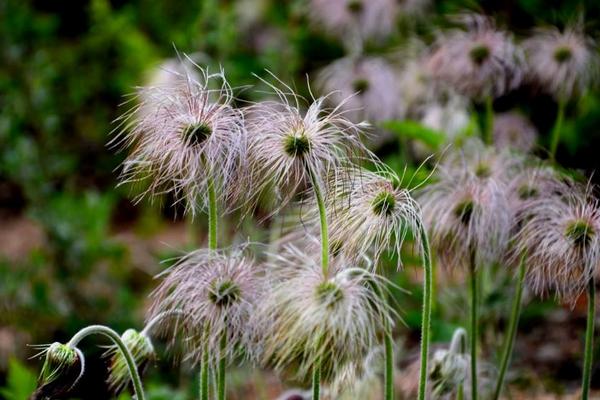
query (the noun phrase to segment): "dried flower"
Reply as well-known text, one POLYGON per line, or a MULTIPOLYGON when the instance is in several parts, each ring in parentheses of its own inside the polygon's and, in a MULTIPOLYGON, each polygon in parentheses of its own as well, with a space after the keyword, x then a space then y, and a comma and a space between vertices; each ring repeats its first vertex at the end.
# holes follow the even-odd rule
POLYGON ((340 262, 330 265, 329 276, 325 276, 317 259, 296 248, 290 248, 282 255, 276 255, 270 269, 272 273, 271 288, 257 310, 255 316, 255 335, 263 340, 258 356, 263 363, 274 366, 277 370, 292 369, 298 378, 305 378, 315 366, 321 365, 323 382, 331 382, 348 362, 361 362, 376 342, 378 332, 382 330, 386 318, 392 323, 389 307, 382 296, 383 291, 382 278, 360 268, 352 268, 340 262))
POLYGON ((349 119, 355 122, 359 122, 365 119, 372 121, 379 121, 400 118, 404 115, 404 106, 402 102, 401 87, 398 83, 398 75, 392 65, 384 59, 379 57, 347 57, 335 61, 320 72, 317 83, 322 92, 331 94, 328 99, 334 104, 343 104, 343 109, 349 119))
MULTIPOLYGON (((139 332, 134 329, 128 329, 121 335, 121 339, 130 352, 139 370, 144 370, 147 364, 155 359, 154 347, 150 338, 145 331, 139 332)), ((108 379, 108 384, 110 389, 118 393, 126 387, 130 379, 130 372, 125 357, 116 345, 112 345, 103 355, 109 359, 110 367, 109 365, 110 373, 108 379)))
POLYGON ((558 99, 569 98, 584 91, 597 75, 598 61, 598 55, 596 46, 593 40, 585 35, 580 25, 572 25, 565 28, 562 32, 556 28, 540 29, 529 39, 523 44, 526 51, 530 78, 539 85, 541 89, 553 95, 558 99))
POLYGON ((456 30, 440 35, 428 60, 427 67, 434 78, 441 84, 447 84, 457 91, 475 100, 480 100, 490 97, 498 97, 517 87, 522 81, 524 59, 522 52, 515 44, 510 34, 497 29, 490 18, 480 15, 462 15, 459 19, 469 30, 456 30))
POLYGON ((244 158, 246 147, 246 135, 242 112, 232 107, 232 91, 222 72, 212 74, 198 66, 197 79, 192 74, 173 71, 174 79, 168 85, 143 87, 138 94, 141 104, 119 118, 119 134, 112 142, 130 150, 130 154, 124 162, 121 182, 148 183, 148 187, 137 197, 138 202, 144 195, 155 195, 171 193, 180 201, 185 200, 186 210, 192 212, 206 210, 208 201, 207 191, 209 185, 213 185, 224 210, 233 206, 239 179, 244 167, 244 158))
POLYGON ((240 347, 245 345, 244 338, 248 329, 248 321, 254 309, 256 301, 263 292, 262 281, 257 268, 249 258, 243 254, 243 249, 237 249, 228 255, 223 251, 198 250, 190 253, 179 260, 173 267, 161 274, 164 278, 160 285, 152 294, 153 302, 150 312, 150 318, 165 312, 179 311, 183 316, 175 320, 176 325, 170 327, 174 337, 181 321, 191 332, 187 342, 190 347, 187 357, 197 362, 205 350, 211 355, 213 363, 220 357, 232 358, 240 347), (220 341, 224 334, 228 340, 224 354, 220 349, 220 341))
POLYGON ((301 112, 299 108, 302 99, 286 86, 286 92, 271 86, 281 102, 267 101, 251 106, 247 109, 247 124, 249 136, 248 157, 251 179, 247 192, 254 203, 262 193, 274 188, 277 199, 276 212, 284 207, 298 191, 311 183, 311 176, 318 182, 324 182, 327 177, 337 172, 360 155, 369 153, 360 140, 361 130, 366 125, 350 123, 341 110, 345 102, 332 109, 327 109, 323 105, 327 97, 322 97, 313 101, 306 112, 301 112))
POLYGON ((322 26, 326 31, 340 38, 348 45, 353 48, 362 45, 363 41, 370 39, 384 39, 394 31, 398 8, 395 0, 311 0, 310 9, 310 17, 318 26, 322 26))
POLYGON ((526 153, 532 150, 536 143, 538 136, 538 132, 531 122, 519 113, 511 112, 497 114, 494 118, 494 124, 493 131, 494 145, 499 149, 511 149, 520 151, 526 153))
POLYGON ((595 272, 600 260, 600 210, 597 199, 593 195, 591 185, 585 186, 568 181, 557 181, 554 185, 553 194, 540 197, 529 202, 522 215, 522 226, 516 238, 517 253, 525 255, 527 270, 526 280, 536 293, 544 295, 552 291, 560 299, 566 301, 574 301, 581 293, 595 272))

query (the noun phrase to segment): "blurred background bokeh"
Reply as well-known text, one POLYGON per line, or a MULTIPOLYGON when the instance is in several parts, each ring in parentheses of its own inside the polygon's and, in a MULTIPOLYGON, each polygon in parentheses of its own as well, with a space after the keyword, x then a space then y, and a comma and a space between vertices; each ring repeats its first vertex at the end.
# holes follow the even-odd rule
MULTIPOLYGON (((241 103, 259 100, 261 93, 247 87, 269 71, 308 96, 307 74, 313 82, 319 70, 352 51, 338 38, 312 21, 310 0, 207 0, 185 1, 124 0, 56 1, 0 0, 0 389, 0 399, 25 400, 33 390, 40 363, 28 345, 64 341, 83 326, 94 323, 108 324, 119 331, 142 326, 147 297, 155 284, 154 276, 166 267, 161 262, 203 243, 206 222, 203 215, 191 222, 165 201, 132 203, 132 187, 117 185, 118 167, 125 155, 107 146, 115 120, 129 105, 120 106, 138 86, 148 83, 185 54, 201 65, 223 68, 241 103)), ((436 31, 447 24, 445 16, 467 10, 489 14, 518 37, 525 37, 534 26, 554 25, 559 27, 583 17, 586 34, 600 38, 600 1, 528 0, 492 1, 445 0, 432 2, 402 1, 416 4, 417 10, 399 14, 393 30, 387 37, 365 47, 367 54, 388 57, 401 68, 410 56, 414 41, 431 44, 436 31)), ((529 298, 524 309, 510 380, 518 397, 521 390, 553 398, 576 388, 580 374, 581 342, 585 322, 583 308, 576 304, 574 308, 529 298)), ((580 98, 569 103, 558 159, 563 165, 591 174, 600 164, 600 90, 589 90, 580 98)), ((414 170, 426 155, 442 149, 433 132, 418 124, 376 122, 373 150, 393 168, 414 170)), ((403 270, 394 274, 394 281, 408 292, 395 291, 397 307, 404 321, 396 331, 400 368, 410 364, 418 346, 420 315, 420 270, 409 261, 403 270)), ((448 341, 454 329, 462 323, 466 300, 460 276, 440 271, 434 318, 434 342, 448 341)), ((525 85, 498 99, 494 105, 496 112, 518 109, 530 118, 545 145, 556 111, 556 101, 525 85)), ((194 374, 165 356, 149 369, 146 381, 151 399, 191 399, 197 384, 194 374)), ((505 298, 511 275, 490 278, 481 311, 487 342, 498 343, 495 333, 504 326, 510 299, 505 298)), ((233 373, 230 386, 231 399, 275 398, 283 386, 274 376, 242 367, 233 373)), ((85 381, 73 396, 88 399, 109 399, 103 379, 103 363, 93 341, 87 346, 92 353, 85 381)), ((246 236, 256 238, 267 228, 246 223, 241 228, 246 236)), ((408 372, 399 375, 397 385, 411 385, 416 378, 408 372)), ((600 373, 595 370, 593 385, 600 386, 600 373)), ((468 115, 478 115, 477 103, 468 115)))

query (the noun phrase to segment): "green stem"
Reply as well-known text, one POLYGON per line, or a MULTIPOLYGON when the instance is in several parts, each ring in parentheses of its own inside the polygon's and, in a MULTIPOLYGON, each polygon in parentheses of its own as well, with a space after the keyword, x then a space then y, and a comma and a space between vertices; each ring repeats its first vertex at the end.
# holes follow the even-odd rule
POLYGON ((485 101, 485 121, 484 142, 489 145, 491 145, 493 141, 493 131, 494 117, 493 100, 492 96, 488 96, 485 101))
POLYGON ((217 389, 218 393, 218 400, 224 400, 226 391, 226 360, 225 351, 227 344, 227 334, 226 329, 222 335, 220 342, 220 355, 218 371, 217 389))
POLYGON ((76 348, 79 342, 87 336, 95 334, 99 334, 109 338, 109 339, 115 343, 123 355, 127 365, 134 388, 135 394, 137 400, 145 400, 145 396, 135 360, 130 351, 121 339, 120 335, 110 328, 102 325, 92 325, 82 329, 72 337, 68 344, 72 348, 76 348))
POLYGON ((217 206, 216 193, 213 179, 209 177, 208 186, 209 209, 208 218, 209 227, 208 236, 208 244, 210 250, 217 250, 217 206))
POLYGON ((493 400, 499 400, 503 386, 506 371, 510 361, 516 336, 521 306, 521 302, 526 268, 525 267, 525 258, 524 254, 521 258, 518 274, 518 280, 509 323, 508 331, 506 335, 503 350, 501 365, 496 385, 493 400))
POLYGON ((475 261, 475 255, 472 251, 471 258, 470 269, 469 273, 471 302, 470 334, 470 345, 471 367, 471 400, 477 400, 477 350, 478 330, 477 309, 478 305, 477 292, 477 275, 475 261))
MULTIPOLYGON (((452 339, 449 350, 450 353, 457 354, 465 354, 466 350, 466 339, 467 335, 466 331, 462 328, 458 328, 454 333, 452 339)), ((464 386, 462 382, 458 384, 457 395, 457 400, 462 400, 464 397, 464 386)))
POLYGON ((324 277, 328 277, 329 257, 329 244, 328 227, 325 203, 319 182, 313 172, 309 170, 310 177, 319 211, 320 224, 321 242, 322 251, 321 258, 322 269, 324 277))
POLYGON ((393 339, 390 325, 388 320, 385 318, 385 331, 384 335, 385 355, 385 380, 384 378, 385 389, 384 396, 385 400, 394 400, 394 364, 393 343, 393 339))
POLYGON ((200 400, 208 400, 209 396, 209 361, 208 352, 206 346, 204 346, 201 365, 200 374, 200 400))
POLYGON ((566 100, 562 97, 558 102, 558 107, 557 116, 551 133, 550 152, 550 156, 551 160, 555 160, 556 153, 561 134, 566 104, 566 100))
POLYGON ((419 226, 419 232, 422 249, 422 254, 423 266, 425 274, 424 279, 422 315, 421 350, 421 359, 419 385, 418 400, 425 400, 426 396, 428 369, 427 371, 431 325, 432 294, 433 288, 433 281, 430 246, 428 237, 424 225, 419 226))
POLYGON ((313 368, 312 385, 312 400, 319 400, 320 398, 320 391, 321 369, 321 363, 320 359, 318 359, 315 364, 313 368))
POLYGON ((593 356, 594 321, 595 317, 595 280, 592 276, 588 282, 587 291, 587 299, 588 303, 587 312, 587 318, 585 340, 584 361, 581 399, 586 400, 589 398, 589 394, 591 375, 593 356))

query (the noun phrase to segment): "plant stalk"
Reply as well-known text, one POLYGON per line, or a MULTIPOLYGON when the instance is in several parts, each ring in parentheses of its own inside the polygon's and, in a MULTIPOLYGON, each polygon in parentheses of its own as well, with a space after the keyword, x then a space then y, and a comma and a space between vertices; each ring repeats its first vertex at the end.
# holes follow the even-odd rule
POLYGON ((426 395, 428 372, 428 361, 431 324, 432 295, 433 287, 433 274, 429 241, 424 225, 420 225, 419 229, 419 233, 422 250, 422 256, 423 266, 425 274, 424 278, 422 316, 421 349, 421 359, 419 385, 418 400, 426 400, 426 395))
POLYGON ((125 359, 133 384, 135 395, 137 400, 145 400, 145 396, 142 384, 135 360, 130 351, 121 339, 120 335, 110 328, 102 325, 92 325, 82 329, 73 336, 67 345, 75 349, 79 342, 89 335, 98 334, 107 337, 119 348, 125 359))
POLYGON ((562 97, 558 102, 558 107, 556 119, 553 128, 551 132, 550 153, 550 157, 553 162, 555 159, 557 149, 560 139, 564 118, 566 104, 566 100, 562 97))
POLYGON ((582 391, 581 400, 589 400, 589 395, 593 356, 593 346, 595 314, 595 280, 593 276, 588 282, 587 291, 587 299, 588 303, 587 312, 587 318, 585 340, 584 361, 583 370, 582 391))
POLYGON ((227 344, 227 331, 223 331, 220 343, 220 357, 219 362, 218 373, 217 386, 218 400, 224 400, 226 391, 226 357, 225 352, 227 344))
POLYGON ((493 100, 492 96, 488 96, 485 101, 485 122, 484 141, 487 145, 491 145, 493 142, 493 131, 494 117, 493 100))
POLYGON ((385 372, 384 383, 385 387, 384 394, 384 400, 394 400, 394 363, 393 344, 393 340, 391 328, 388 320, 385 318, 384 348, 385 346, 385 372))
POLYGON ((208 233, 208 245, 210 250, 217 250, 217 206, 216 193, 214 185, 214 180, 209 177, 208 184, 208 196, 209 200, 208 225, 209 230, 208 233))
POLYGON ((319 182, 313 172, 309 171, 314 192, 319 211, 321 242, 321 264, 324 277, 327 278, 329 265, 329 245, 328 226, 325 203, 319 182))
POLYGON ((321 362, 320 357, 315 364, 313 368, 312 385, 312 400, 319 400, 320 398, 320 391, 321 369, 321 362))
POLYGON ((525 267, 525 258, 524 254, 521 258, 518 273, 518 280, 512 307, 508 330, 503 347, 503 351, 501 365, 496 385, 493 400, 499 400, 502 390, 505 376, 511 357, 513 351, 521 308, 521 302, 526 268, 525 267))
POLYGON ((471 306, 470 331, 470 344, 471 366, 471 396, 472 400, 477 400, 477 391, 478 387, 477 382, 477 352, 478 330, 478 318, 477 311, 478 305, 477 274, 475 262, 475 252, 472 250, 471 255, 469 277, 470 284, 471 306))

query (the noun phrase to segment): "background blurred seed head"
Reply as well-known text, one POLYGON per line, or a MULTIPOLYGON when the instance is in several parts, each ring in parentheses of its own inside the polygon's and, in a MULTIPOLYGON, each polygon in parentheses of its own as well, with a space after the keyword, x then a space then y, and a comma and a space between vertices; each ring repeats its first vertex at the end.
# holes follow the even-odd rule
POLYGON ((550 28, 538 29, 532 37, 524 42, 528 65, 528 78, 542 90, 552 95, 557 99, 568 99, 576 95, 582 94, 598 77, 599 58, 596 44, 590 37, 586 36, 581 25, 573 24, 561 31, 556 28, 550 28))
POLYGON ((506 149, 510 149, 520 151, 524 153, 528 153, 535 147, 538 137, 537 129, 533 125, 526 117, 519 113, 513 112, 498 113, 494 117, 493 136, 494 144, 499 150, 506 149))

